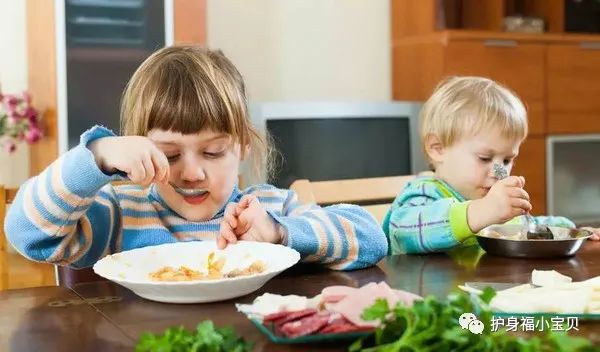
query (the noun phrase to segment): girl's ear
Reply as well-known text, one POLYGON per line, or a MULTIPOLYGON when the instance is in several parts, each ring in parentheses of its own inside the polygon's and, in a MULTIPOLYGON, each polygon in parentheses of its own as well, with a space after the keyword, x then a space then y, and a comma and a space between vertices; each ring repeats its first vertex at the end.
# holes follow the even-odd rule
POLYGON ((244 161, 248 156, 250 154, 251 150, 250 144, 246 144, 248 145, 241 147, 240 160, 240 161, 244 161))
POLYGON ((444 151, 444 147, 440 139, 436 135, 432 134, 426 135, 424 140, 425 150, 429 158, 434 165, 441 163, 443 161, 444 151))

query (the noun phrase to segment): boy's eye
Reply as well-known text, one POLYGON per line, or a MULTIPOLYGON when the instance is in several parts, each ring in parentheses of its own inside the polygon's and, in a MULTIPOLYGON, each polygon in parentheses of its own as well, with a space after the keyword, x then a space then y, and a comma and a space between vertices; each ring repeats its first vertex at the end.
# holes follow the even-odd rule
POLYGON ((489 157, 485 157, 481 156, 478 158, 483 162, 491 162, 492 160, 493 159, 489 157))
POLYGON ((506 159, 503 161, 504 165, 508 165, 512 163, 513 159, 506 159))

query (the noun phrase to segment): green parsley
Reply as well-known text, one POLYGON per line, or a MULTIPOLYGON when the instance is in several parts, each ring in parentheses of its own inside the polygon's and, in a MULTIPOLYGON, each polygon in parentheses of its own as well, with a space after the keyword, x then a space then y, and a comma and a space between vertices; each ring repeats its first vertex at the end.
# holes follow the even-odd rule
POLYGON ((196 330, 191 332, 187 330, 182 326, 169 328, 161 335, 155 335, 151 333, 144 333, 140 338, 136 346, 136 352, 145 352, 149 351, 158 352, 228 352, 248 352, 252 350, 253 344, 245 341, 243 338, 237 336, 232 327, 216 328, 211 320, 207 320, 198 324, 196 330))
POLYGON ((489 325, 492 319, 492 312, 486 307, 496 293, 488 287, 481 296, 470 296, 465 293, 453 293, 449 295, 446 302, 441 302, 433 296, 428 296, 424 300, 415 302, 411 308, 401 303, 390 309, 387 300, 378 299, 375 304, 364 311, 361 317, 366 320, 381 320, 382 324, 375 332, 373 336, 362 338, 351 345, 349 351, 354 352, 413 352, 477 351, 509 351, 541 352, 550 351, 563 352, 570 351, 577 352, 600 351, 599 347, 594 347, 588 339, 570 336, 565 332, 547 331, 545 335, 526 338, 508 333, 504 330, 492 331, 489 325), (457 321, 460 315, 466 312, 475 313, 480 321, 487 322, 482 335, 472 334, 468 329, 462 329, 457 321))

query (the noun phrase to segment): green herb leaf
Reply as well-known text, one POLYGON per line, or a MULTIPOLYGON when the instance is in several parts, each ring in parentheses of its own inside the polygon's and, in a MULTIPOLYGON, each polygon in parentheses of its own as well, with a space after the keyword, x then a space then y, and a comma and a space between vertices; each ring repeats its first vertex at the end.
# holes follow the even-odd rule
POLYGON ((472 297, 465 293, 451 293, 444 303, 431 295, 420 301, 416 301, 412 307, 407 307, 401 301, 391 310, 386 301, 380 300, 363 312, 362 319, 379 320, 383 323, 372 336, 363 338, 350 345, 350 352, 377 352, 392 351, 396 352, 413 351, 423 352, 448 351, 470 351, 474 352, 487 351, 522 351, 529 352, 564 351, 583 352, 600 350, 592 345, 590 340, 579 337, 572 337, 567 334, 548 331, 543 335, 524 338, 510 334, 504 330, 492 332, 490 326, 493 315, 488 305, 495 294, 494 289, 486 288, 481 295, 472 297), (485 328, 482 334, 475 334, 459 326, 459 316, 464 313, 474 313, 484 324, 485 328))
POLYGON ((136 346, 136 352, 154 351, 159 352, 182 352, 186 351, 205 352, 248 352, 252 350, 253 344, 247 342, 242 338, 237 336, 232 327, 216 328, 211 320, 200 322, 195 331, 191 332, 181 326, 168 328, 162 335, 157 335, 150 333, 144 333, 140 338, 136 346))

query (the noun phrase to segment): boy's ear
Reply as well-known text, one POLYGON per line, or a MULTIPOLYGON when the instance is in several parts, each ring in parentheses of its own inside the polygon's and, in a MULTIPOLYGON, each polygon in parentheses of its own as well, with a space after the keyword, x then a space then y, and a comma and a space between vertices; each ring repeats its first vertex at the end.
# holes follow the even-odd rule
POLYGON ((429 134, 425 137, 424 142, 425 146, 425 150, 429 158, 433 163, 434 165, 443 162, 444 149, 443 145, 440 139, 435 134, 429 134))

